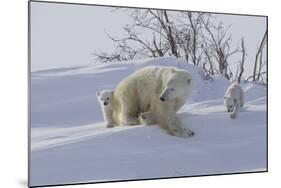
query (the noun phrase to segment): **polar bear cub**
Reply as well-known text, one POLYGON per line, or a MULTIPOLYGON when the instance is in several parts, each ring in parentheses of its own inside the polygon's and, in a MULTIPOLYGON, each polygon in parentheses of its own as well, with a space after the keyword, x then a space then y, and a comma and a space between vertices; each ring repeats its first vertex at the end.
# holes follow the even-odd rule
POLYGON ((244 95, 243 90, 239 84, 237 83, 232 83, 227 89, 224 96, 224 103, 227 109, 227 112, 230 112, 230 117, 232 118, 236 118, 239 112, 241 107, 243 107, 244 101, 244 95))
POLYGON ((114 127, 113 112, 112 97, 113 99, 113 91, 111 90, 100 90, 102 91, 98 91, 96 94, 99 103, 100 103, 104 119, 106 127, 109 128, 110 128, 114 127))

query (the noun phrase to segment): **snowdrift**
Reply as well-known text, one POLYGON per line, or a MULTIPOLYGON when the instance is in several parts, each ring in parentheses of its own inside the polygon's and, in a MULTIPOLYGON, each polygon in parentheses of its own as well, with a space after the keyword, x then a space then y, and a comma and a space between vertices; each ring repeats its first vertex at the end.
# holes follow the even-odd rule
POLYGON ((59 184, 70 183, 155 178, 240 172, 259 171, 266 171, 266 143, 267 118, 266 107, 266 87, 250 83, 242 84, 245 94, 245 105, 237 119, 230 119, 223 104, 223 95, 230 82, 219 75, 207 80, 203 78, 203 71, 189 63, 170 57, 165 58, 150 59, 117 63, 97 64, 90 66, 62 68, 32 72, 31 77, 31 152, 30 159, 31 185, 59 184), (178 113, 184 126, 195 131, 195 136, 190 138, 179 138, 168 135, 157 126, 122 126, 110 129, 104 127, 101 111, 95 95, 96 91, 102 89, 114 89, 117 83, 136 70, 150 65, 173 66, 187 70, 193 75, 194 85, 194 91, 192 95, 178 113))

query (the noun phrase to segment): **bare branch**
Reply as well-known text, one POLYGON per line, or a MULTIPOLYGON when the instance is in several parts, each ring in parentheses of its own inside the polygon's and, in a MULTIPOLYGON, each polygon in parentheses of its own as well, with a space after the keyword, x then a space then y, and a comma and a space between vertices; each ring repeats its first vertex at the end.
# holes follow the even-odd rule
POLYGON ((261 42, 260 45, 256 54, 254 67, 253 72, 253 81, 256 81, 257 79, 257 74, 256 76, 257 72, 256 74, 258 64, 258 60, 260 57, 261 52, 265 44, 265 42, 267 38, 267 31, 268 33, 267 29, 264 34, 261 42))
POLYGON ((244 72, 244 68, 245 56, 245 49, 244 42, 244 38, 242 38, 241 41, 242 56, 242 59, 241 60, 239 69, 240 69, 237 81, 239 82, 237 83, 241 83, 241 79, 244 72))

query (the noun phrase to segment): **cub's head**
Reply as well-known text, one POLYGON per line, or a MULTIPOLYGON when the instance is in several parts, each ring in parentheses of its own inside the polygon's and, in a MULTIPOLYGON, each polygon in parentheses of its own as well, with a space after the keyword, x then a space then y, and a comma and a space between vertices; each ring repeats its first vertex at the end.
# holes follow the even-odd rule
POLYGON ((167 77, 169 79, 167 79, 165 87, 160 96, 160 100, 164 102, 165 101, 174 100, 172 99, 178 98, 185 99, 191 94, 192 88, 192 78, 191 74, 187 71, 183 70, 177 70, 173 68, 172 68, 168 74, 167 77))
POLYGON ((232 97, 229 97, 225 96, 224 99, 224 103, 227 109, 227 112, 232 112, 234 108, 235 104, 236 106, 237 101, 238 100, 232 97))
POLYGON ((96 91, 96 95, 98 100, 101 105, 101 106, 106 107, 111 106, 112 104, 113 91, 111 90, 102 90, 97 92, 96 91))

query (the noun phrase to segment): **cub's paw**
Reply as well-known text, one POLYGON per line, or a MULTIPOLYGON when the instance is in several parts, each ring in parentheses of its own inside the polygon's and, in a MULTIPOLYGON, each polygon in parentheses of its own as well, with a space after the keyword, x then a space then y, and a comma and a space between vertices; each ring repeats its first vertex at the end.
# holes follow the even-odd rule
POLYGON ((233 114, 235 113, 231 114, 230 113, 230 118, 235 119, 237 116, 237 114, 233 114))
POLYGON ((185 128, 183 128, 183 137, 191 137, 195 135, 195 134, 192 130, 185 128))

